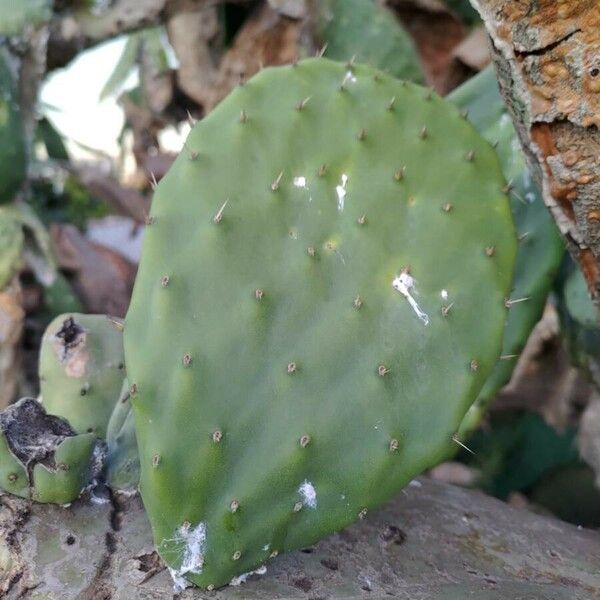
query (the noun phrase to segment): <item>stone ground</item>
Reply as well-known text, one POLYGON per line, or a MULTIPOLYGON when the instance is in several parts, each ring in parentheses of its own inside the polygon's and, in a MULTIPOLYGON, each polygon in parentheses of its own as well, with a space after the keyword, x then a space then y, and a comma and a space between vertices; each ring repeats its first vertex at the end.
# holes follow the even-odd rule
MULTIPOLYGON (((181 594, 181 600, 269 599, 301 600, 349 599, 464 600, 590 600, 600 597, 600 532, 581 529, 558 520, 513 507, 482 494, 423 478, 412 483, 397 498, 366 519, 314 546, 269 561, 266 574, 250 576, 245 583, 210 592, 189 589, 181 594)), ((34 504, 5 495, 0 497, 0 596, 12 600, 153 600, 173 597, 172 580, 153 549, 148 523, 138 498, 117 499, 101 504, 81 500, 68 508, 34 504)))

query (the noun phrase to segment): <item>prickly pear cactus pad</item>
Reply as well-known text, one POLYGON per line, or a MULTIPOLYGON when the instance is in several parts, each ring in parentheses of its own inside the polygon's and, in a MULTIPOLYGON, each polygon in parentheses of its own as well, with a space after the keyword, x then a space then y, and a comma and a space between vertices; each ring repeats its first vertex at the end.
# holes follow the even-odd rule
POLYGON ((460 438, 467 437, 480 423, 490 403, 501 388, 508 383, 531 331, 541 316, 551 287, 565 251, 554 221, 543 201, 539 189, 530 174, 512 122, 499 91, 494 69, 490 66, 480 74, 471 79, 447 97, 460 108, 483 136, 494 145, 509 185, 512 211, 518 234, 518 247, 513 288, 507 302, 509 312, 501 355, 494 370, 465 417, 460 429, 460 438))
POLYGON ((105 453, 104 445, 91 434, 77 435, 65 420, 46 413, 40 403, 30 398, 24 398, 0 413, 0 488, 13 494, 40 502, 63 504, 74 501, 100 471, 105 453))
POLYGON ((445 455, 464 414, 496 362, 500 349, 517 243, 504 182, 494 150, 454 108, 426 89, 398 81, 370 68, 311 59, 289 67, 267 69, 235 91, 190 133, 185 147, 156 192, 132 303, 125 323, 125 351, 141 461, 141 491, 158 548, 180 585, 187 580, 206 588, 221 586, 280 552, 305 546, 364 516, 445 455))
POLYGON ((122 327, 117 320, 104 315, 89 315, 73 313, 60 315, 51 322, 43 336, 40 353, 39 369, 41 398, 46 411, 65 418, 77 433, 90 432, 101 438, 105 437, 108 423, 119 396, 125 378, 122 327))

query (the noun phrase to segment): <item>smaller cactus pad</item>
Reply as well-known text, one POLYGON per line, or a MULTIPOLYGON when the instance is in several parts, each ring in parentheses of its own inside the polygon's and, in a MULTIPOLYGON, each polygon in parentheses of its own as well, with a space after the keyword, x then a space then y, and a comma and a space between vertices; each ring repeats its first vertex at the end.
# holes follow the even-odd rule
POLYGON ((318 30, 323 46, 324 56, 336 60, 352 60, 378 68, 396 77, 419 83, 424 81, 422 66, 411 36, 393 14, 387 8, 372 0, 319 0, 317 13, 318 30))
POLYGON ((91 433, 101 438, 105 438, 107 425, 116 403, 125 377, 122 327, 117 320, 103 315, 87 315, 74 313, 60 315, 51 322, 43 336, 40 354, 39 369, 42 402, 47 412, 65 418, 77 433, 91 433))

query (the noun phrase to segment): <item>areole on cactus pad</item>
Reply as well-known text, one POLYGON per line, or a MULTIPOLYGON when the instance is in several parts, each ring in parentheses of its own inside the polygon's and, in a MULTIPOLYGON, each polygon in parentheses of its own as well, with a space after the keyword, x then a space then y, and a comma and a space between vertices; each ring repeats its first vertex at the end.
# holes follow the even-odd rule
POLYGON ((413 478, 445 456, 461 420, 495 364, 500 350, 516 250, 516 239, 503 177, 494 150, 455 109, 427 89, 396 80, 368 67, 311 58, 296 65, 265 70, 237 90, 193 129, 178 159, 157 188, 125 332, 125 353, 141 461, 141 491, 158 549, 181 585, 187 580, 206 588, 222 586, 236 575, 255 569, 277 553, 307 545, 365 516, 413 478))

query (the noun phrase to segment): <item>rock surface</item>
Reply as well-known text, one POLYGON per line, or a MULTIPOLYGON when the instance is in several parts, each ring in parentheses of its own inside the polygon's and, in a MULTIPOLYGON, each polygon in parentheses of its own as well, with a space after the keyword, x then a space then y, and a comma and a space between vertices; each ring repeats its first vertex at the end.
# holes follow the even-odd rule
MULTIPOLYGON (((189 589, 181 594, 181 600, 270 599, 396 598, 415 600, 513 599, 584 600, 600 597, 600 532, 580 529, 560 521, 509 506, 485 495, 426 479, 414 481, 395 500, 357 524, 307 549, 270 560, 264 576, 250 575, 245 583, 210 592, 189 589)), ((169 598, 173 596, 172 580, 153 549, 149 526, 138 498, 114 498, 102 504, 80 501, 67 508, 29 503, 11 496, 0 496, 0 598, 42 600, 149 600, 169 598)))

